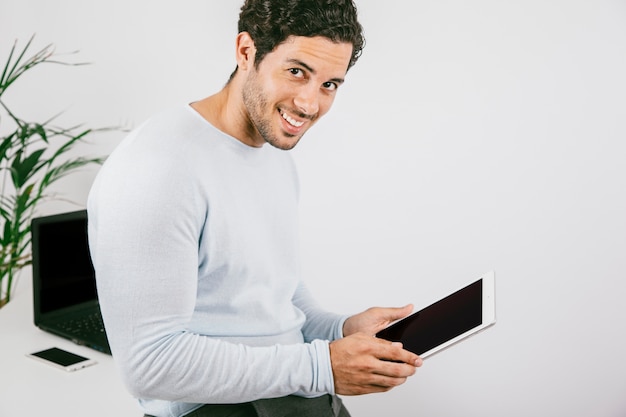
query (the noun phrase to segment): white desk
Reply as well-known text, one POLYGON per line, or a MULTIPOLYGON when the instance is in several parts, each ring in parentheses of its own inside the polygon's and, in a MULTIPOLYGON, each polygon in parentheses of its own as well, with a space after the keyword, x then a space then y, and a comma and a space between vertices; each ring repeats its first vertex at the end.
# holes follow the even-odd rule
POLYGON ((143 415, 137 403, 125 389, 118 375, 111 356, 83 346, 76 345, 64 339, 42 331, 33 325, 32 298, 32 271, 28 268, 22 271, 17 287, 9 304, 0 309, 0 417, 60 416, 67 417, 127 417, 139 417, 143 415), (96 365, 73 372, 66 372, 28 358, 25 354, 55 346, 94 359, 98 362, 96 365))

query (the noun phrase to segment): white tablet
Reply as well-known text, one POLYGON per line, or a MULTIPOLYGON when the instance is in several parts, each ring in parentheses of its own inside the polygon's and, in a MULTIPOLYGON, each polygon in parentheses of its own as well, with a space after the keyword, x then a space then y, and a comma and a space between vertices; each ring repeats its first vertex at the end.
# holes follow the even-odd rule
POLYGON ((495 310, 495 273, 492 271, 485 274, 478 279, 423 309, 407 317, 392 324, 378 333, 377 337, 392 341, 399 341, 403 343, 404 348, 419 355, 424 359, 496 323, 495 310))

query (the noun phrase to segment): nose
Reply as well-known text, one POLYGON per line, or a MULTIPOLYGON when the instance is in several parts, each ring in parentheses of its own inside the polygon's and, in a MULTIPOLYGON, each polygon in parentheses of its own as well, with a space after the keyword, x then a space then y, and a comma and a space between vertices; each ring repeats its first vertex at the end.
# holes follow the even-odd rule
POLYGON ((294 104, 296 108, 301 112, 308 116, 312 116, 316 115, 319 111, 319 92, 318 88, 314 87, 311 83, 298 89, 296 96, 294 98, 294 104))

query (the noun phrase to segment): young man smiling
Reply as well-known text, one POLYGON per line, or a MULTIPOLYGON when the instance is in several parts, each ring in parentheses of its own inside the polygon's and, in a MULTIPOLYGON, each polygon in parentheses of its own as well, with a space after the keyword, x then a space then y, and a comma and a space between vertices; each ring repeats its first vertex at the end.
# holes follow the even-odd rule
POLYGON ((259 62, 255 61, 256 47, 249 32, 240 32, 236 40, 237 72, 224 89, 216 94, 192 105, 198 112, 217 128, 250 146, 259 147, 267 143, 279 149, 286 150, 293 148, 308 129, 330 109, 338 88, 342 84, 352 56, 353 45, 345 42, 338 43, 321 36, 312 37, 290 36, 259 62))
POLYGON ((90 243, 103 315, 112 351, 128 389, 138 398, 148 416, 349 416, 336 394, 354 395, 386 391, 403 383, 422 364, 421 359, 401 346, 373 337, 378 330, 411 312, 411 307, 370 309, 348 318, 319 309, 299 277, 297 225, 298 184, 295 168, 288 152, 331 106, 349 68, 356 62, 363 46, 362 32, 352 0, 249 0, 242 6, 235 49, 237 66, 225 88, 208 98, 163 112, 134 130, 109 157, 96 178, 88 200, 90 243))

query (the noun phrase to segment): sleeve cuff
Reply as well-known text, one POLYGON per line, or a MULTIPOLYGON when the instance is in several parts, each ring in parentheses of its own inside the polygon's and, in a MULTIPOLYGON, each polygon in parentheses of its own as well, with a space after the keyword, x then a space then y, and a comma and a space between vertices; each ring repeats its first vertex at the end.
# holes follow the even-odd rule
POLYGON ((345 315, 345 316, 340 317, 335 328, 333 340, 335 340, 340 339, 344 337, 343 331, 343 327, 346 320, 350 317, 349 315, 345 315))
POLYGON ((328 393, 335 396, 334 380, 330 355, 329 341, 320 340, 316 340, 311 343, 316 355, 317 368, 315 373, 317 377, 317 391, 323 393, 328 393))

